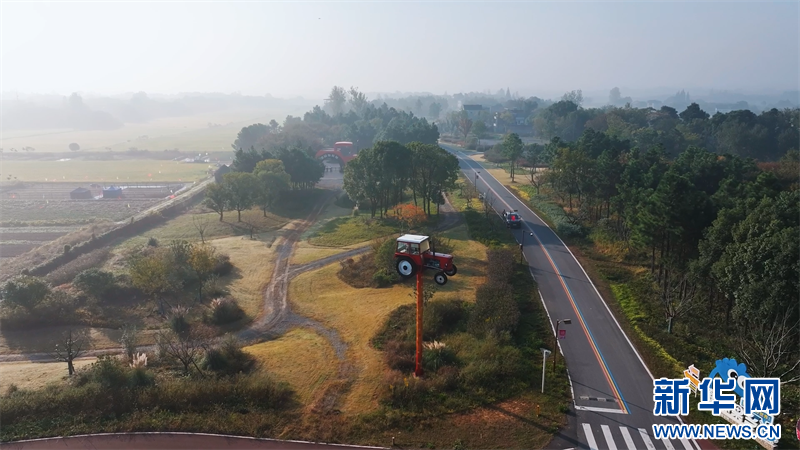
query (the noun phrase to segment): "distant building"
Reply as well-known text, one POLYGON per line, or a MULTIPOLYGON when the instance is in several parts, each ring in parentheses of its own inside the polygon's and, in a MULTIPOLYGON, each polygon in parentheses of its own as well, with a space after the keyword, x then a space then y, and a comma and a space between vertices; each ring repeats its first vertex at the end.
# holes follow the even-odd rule
POLYGON ((94 196, 90 190, 82 187, 79 187, 74 190, 70 192, 70 199, 73 199, 77 200, 82 199, 93 199, 94 196))
POLYGON ((470 120, 477 120, 480 116, 481 111, 488 111, 488 108, 484 108, 482 105, 470 104, 466 104, 462 106, 462 111, 466 111, 467 115, 470 120))
POLYGON ((103 198, 122 198, 122 188, 120 187, 110 186, 111 187, 103 188, 102 192, 103 194, 103 198))
POLYGON ((223 175, 232 171, 230 167, 227 165, 222 164, 214 173, 215 180, 217 183, 221 183, 223 179, 223 175))

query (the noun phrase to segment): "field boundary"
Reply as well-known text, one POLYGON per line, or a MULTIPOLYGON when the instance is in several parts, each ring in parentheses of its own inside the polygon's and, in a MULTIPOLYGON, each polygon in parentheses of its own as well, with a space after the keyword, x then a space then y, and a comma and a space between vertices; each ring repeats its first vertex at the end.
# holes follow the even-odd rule
POLYGON ((176 198, 162 203, 147 211, 131 217, 129 222, 123 224, 113 229, 74 246, 67 252, 59 255, 39 265, 28 270, 29 275, 44 276, 63 265, 82 255, 109 245, 116 239, 131 237, 141 233, 151 227, 167 220, 170 215, 187 207, 202 194, 204 194, 205 188, 213 182, 214 178, 207 178, 185 191, 176 198))

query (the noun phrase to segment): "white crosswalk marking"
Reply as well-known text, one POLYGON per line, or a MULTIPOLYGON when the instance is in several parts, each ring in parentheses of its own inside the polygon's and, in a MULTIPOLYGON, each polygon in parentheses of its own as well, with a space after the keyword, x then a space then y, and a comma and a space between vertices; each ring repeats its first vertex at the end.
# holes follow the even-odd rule
POLYGON ((610 429, 608 425, 601 425, 601 428, 610 450, 617 450, 617 448, 610 429))
POLYGON ((622 434, 628 450, 636 450, 636 446, 634 445, 633 440, 627 427, 619 426, 620 430, 622 434))
POLYGON ((680 440, 686 450, 695 450, 691 444, 687 439, 684 438, 680 439, 680 440))
POLYGON ((582 425, 585 433, 587 442, 591 450, 598 450, 598 447, 593 435, 590 424, 583 423, 582 425))
POLYGON ((653 443, 650 439, 648 434, 647 433, 646 429, 642 428, 638 429, 643 440, 648 450, 656 450, 656 449, 653 443))
POLYGON ((666 450, 675 450, 669 439, 666 439, 662 438, 661 440, 663 441, 666 448, 666 450))

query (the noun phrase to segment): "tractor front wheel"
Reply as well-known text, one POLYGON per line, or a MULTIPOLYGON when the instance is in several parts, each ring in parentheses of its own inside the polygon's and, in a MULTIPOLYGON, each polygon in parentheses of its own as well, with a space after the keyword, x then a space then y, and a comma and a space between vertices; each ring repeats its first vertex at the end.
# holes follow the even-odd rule
POLYGON ((450 270, 445 271, 445 274, 448 276, 453 276, 457 274, 457 268, 455 264, 453 264, 450 270))
POLYGON ((438 285, 442 286, 446 284, 447 282, 447 275, 443 272, 439 272, 434 275, 434 280, 438 285))
POLYGON ((396 270, 400 276, 406 279, 412 277, 416 272, 416 267, 414 263, 410 259, 406 258, 399 258, 396 262, 396 270))

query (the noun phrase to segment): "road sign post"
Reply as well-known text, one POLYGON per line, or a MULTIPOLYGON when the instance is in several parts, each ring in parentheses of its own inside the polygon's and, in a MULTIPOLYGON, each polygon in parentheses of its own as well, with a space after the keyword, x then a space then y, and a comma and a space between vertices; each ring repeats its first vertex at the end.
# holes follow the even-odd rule
POLYGON ((543 348, 539 349, 543 352, 543 361, 542 365, 543 369, 542 374, 542 386, 541 391, 543 394, 544 390, 545 379, 546 367, 546 360, 547 356, 551 353, 549 350, 543 348))
MULTIPOLYGON (((571 319, 558 319, 556 324, 555 337, 554 347, 553 366, 553 373, 555 373, 556 362, 558 353, 558 345, 557 340, 561 338, 559 334, 559 328, 561 323, 567 324, 571 324, 571 319)), ((563 330, 565 334, 565 330, 563 330)))

